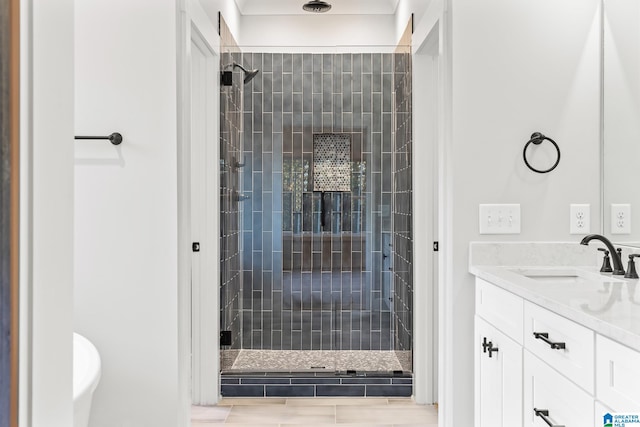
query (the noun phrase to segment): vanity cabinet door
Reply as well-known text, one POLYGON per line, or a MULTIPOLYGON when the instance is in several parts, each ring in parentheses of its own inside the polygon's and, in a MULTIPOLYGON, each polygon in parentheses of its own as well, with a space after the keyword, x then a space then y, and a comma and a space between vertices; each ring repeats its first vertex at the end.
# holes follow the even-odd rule
POLYGON ((478 278, 476 281, 476 314, 497 328, 518 343, 523 345, 523 323, 524 303, 523 299, 490 283, 478 278))
POLYGON ((475 327, 475 427, 515 427, 522 426, 522 346, 517 343, 478 316, 476 316, 475 327))
POLYGON ((527 350, 524 350, 524 427, 546 427, 553 425, 568 427, 582 427, 594 425, 594 400, 590 395, 527 350))
POLYGON ((640 353, 607 338, 597 335, 596 340, 596 397, 619 412, 636 413, 640 412, 640 353))

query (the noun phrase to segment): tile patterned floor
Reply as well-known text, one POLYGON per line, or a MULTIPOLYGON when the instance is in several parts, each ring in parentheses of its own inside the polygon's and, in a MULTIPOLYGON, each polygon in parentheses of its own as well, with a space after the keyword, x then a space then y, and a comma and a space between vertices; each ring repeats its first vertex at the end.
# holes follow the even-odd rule
POLYGON ((411 398, 263 398, 259 399, 241 398, 222 400, 220 404, 214 407, 192 407, 192 427, 210 427, 223 424, 238 427, 327 427, 331 426, 352 427, 438 427, 437 407, 429 405, 425 406, 415 404, 411 398))

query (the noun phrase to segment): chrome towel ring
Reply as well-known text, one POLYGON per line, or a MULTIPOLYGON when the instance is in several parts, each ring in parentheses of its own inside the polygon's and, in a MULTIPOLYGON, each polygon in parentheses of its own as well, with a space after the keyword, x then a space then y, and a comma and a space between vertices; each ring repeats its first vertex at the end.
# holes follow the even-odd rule
POLYGON ((523 150, 523 158, 525 163, 528 168, 537 173, 546 173, 550 172, 556 168, 560 162, 561 154, 558 144, 552 139, 546 136, 539 132, 536 132, 531 135, 531 139, 527 142, 523 150), (527 158, 527 149, 530 144, 539 145, 545 140, 550 141, 554 146, 557 152, 557 158, 554 164, 549 169, 545 170, 540 170, 533 167, 529 162, 527 158))

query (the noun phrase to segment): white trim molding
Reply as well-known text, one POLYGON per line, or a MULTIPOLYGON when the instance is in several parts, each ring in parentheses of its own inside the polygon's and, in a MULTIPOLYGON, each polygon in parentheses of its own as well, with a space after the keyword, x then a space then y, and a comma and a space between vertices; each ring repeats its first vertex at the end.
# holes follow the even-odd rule
POLYGON ((220 39, 213 24, 197 0, 185 0, 178 5, 178 128, 179 142, 178 146, 179 250, 179 381, 182 411, 187 415, 180 416, 188 424, 190 404, 213 405, 219 401, 219 346, 217 340, 219 333, 219 251, 218 230, 219 224, 218 199, 219 152, 218 148, 219 122, 219 67, 220 39), (192 50, 196 46, 206 59, 198 66, 205 67, 208 78, 198 84, 199 88, 192 88, 193 63, 192 50), (199 230, 200 252, 193 254, 192 245, 194 228, 199 230), (204 96, 195 101, 192 90, 203 90, 204 96), (196 156, 204 160, 199 169, 193 162, 196 156), (198 202, 198 208, 194 209, 195 203, 201 196, 191 197, 196 194, 207 196, 198 202), (198 265, 196 278, 192 270, 194 265, 198 265))

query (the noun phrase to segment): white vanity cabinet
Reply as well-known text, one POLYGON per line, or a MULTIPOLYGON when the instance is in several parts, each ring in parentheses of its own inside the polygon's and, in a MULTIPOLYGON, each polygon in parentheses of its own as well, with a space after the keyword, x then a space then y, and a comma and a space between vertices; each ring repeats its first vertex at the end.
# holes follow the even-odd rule
POLYGON ((474 346, 475 368, 475 427, 501 426, 530 427, 603 427, 605 415, 628 414, 640 414, 640 304, 636 295, 640 279, 630 280, 615 276, 601 274, 593 263, 593 251, 572 243, 496 243, 474 242, 470 245, 469 270, 476 278, 474 346))
POLYGON ((517 427, 522 425, 522 321, 523 299, 479 279, 476 288, 475 351, 475 421, 476 427, 517 427))
POLYGON ((476 306, 474 346, 475 358, 475 427, 502 426, 546 427, 551 426, 577 427, 602 426, 602 415, 607 412, 640 413, 640 352, 634 350, 599 334, 587 327, 482 279, 476 278, 476 306))

